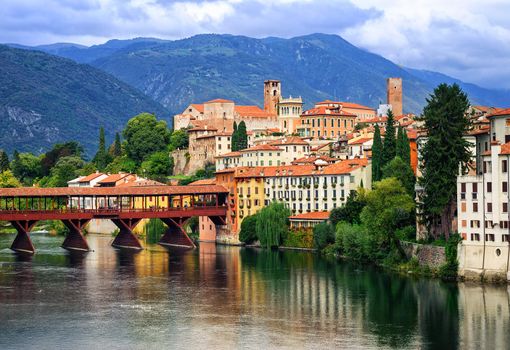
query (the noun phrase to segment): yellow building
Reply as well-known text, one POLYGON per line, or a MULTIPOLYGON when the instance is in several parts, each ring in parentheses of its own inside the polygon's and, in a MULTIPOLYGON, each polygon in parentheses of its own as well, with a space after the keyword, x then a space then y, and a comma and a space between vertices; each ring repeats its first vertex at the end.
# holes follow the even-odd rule
POLYGON ((243 219, 258 212, 264 205, 264 188, 263 173, 258 176, 249 170, 246 171, 246 176, 242 173, 236 178, 237 196, 237 206, 236 210, 238 227, 240 227, 243 219))

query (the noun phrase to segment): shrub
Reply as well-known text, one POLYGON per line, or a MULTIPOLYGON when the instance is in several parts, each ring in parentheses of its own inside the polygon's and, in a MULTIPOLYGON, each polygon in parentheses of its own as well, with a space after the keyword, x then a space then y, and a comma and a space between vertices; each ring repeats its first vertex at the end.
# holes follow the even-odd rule
POLYGON ((268 248, 279 246, 287 235, 289 225, 288 218, 291 214, 289 209, 281 202, 272 202, 269 206, 265 207, 257 213, 256 228, 257 236, 262 246, 268 248))
POLYGON ((313 233, 309 230, 300 230, 296 231, 290 231, 287 236, 284 240, 283 245, 288 247, 307 248, 313 248, 314 243, 313 242, 313 233))
POLYGON ((314 247, 320 250, 322 250, 330 244, 335 243, 335 231, 333 226, 327 222, 323 222, 315 226, 313 230, 313 239, 314 247))
POLYGON ((342 222, 337 225, 335 241, 339 253, 355 261, 360 262, 376 261, 381 257, 379 253, 377 241, 363 226, 350 224, 349 223, 342 222))
POLYGON ((248 216, 244 218, 241 224, 241 229, 239 235, 239 240, 244 243, 246 244, 250 244, 257 240, 256 224, 257 220, 257 216, 256 214, 254 215, 248 216))
POLYGON ((442 279, 449 280, 456 280, 458 273, 458 269, 457 250, 459 242, 463 239, 457 234, 452 234, 446 243, 445 249, 446 263, 441 266, 439 270, 439 275, 442 279))

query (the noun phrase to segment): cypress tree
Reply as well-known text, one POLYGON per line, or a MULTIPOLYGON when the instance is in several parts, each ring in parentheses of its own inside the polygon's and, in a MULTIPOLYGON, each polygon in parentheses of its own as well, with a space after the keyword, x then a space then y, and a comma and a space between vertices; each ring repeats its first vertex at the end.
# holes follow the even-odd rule
POLYGON ((105 137, 104 128, 102 127, 100 128, 99 139, 99 143, 98 150, 93 160, 99 170, 103 170, 108 164, 108 155, 106 151, 105 143, 105 137))
POLYGON ((246 125, 244 121, 241 121, 239 125, 237 130, 238 134, 238 150, 246 149, 248 146, 248 141, 247 134, 246 125))
POLYGON ((117 157, 121 155, 122 151, 120 137, 119 133, 117 131, 115 138, 112 154, 115 157, 117 157))
POLYGON ((470 120, 463 115, 469 106, 469 101, 467 96, 457 84, 450 85, 440 84, 429 98, 423 112, 424 127, 428 132, 428 138, 423 148, 422 155, 422 176, 419 180, 424 192, 420 197, 420 206, 422 218, 428 229, 429 234, 436 239, 443 236, 448 239, 456 207, 457 177, 460 169, 465 172, 471 155, 469 149, 470 143, 462 137, 470 129, 470 120))
POLYGON ((383 147, 380 132, 379 126, 376 124, 375 128, 373 144, 372 149, 372 181, 373 183, 380 180, 382 176, 382 168, 381 164, 382 158, 382 149, 383 147))
POLYGON ((238 129, 237 124, 234 120, 233 127, 233 132, 231 140, 231 151, 238 151, 238 129))
POLYGON ((0 172, 3 172, 10 169, 9 160, 8 156, 6 152, 2 150, 1 152, 0 150, 0 172))
POLYGON ((406 130, 401 127, 400 126, 398 130, 397 143, 396 156, 400 157, 406 164, 410 164, 410 150, 409 139, 408 139, 406 130))
POLYGON ((396 153, 396 138, 395 131, 394 118, 393 114, 391 110, 389 110, 387 116, 386 130, 385 135, 383 147, 382 154, 381 168, 388 163, 395 157, 396 153))

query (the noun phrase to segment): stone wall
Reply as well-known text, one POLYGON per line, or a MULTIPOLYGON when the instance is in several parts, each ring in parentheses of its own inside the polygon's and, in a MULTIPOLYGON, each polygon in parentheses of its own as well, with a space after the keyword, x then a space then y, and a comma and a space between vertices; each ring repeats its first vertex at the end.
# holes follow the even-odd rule
POLYGON ((428 266, 432 268, 438 268, 446 262, 445 249, 444 247, 438 246, 426 245, 408 242, 401 242, 404 250, 408 258, 416 257, 418 260, 420 266, 428 266))
POLYGON ((176 175, 181 174, 186 175, 190 175, 189 172, 189 153, 187 149, 183 150, 177 150, 172 152, 170 156, 174 158, 174 163, 173 174, 176 175))

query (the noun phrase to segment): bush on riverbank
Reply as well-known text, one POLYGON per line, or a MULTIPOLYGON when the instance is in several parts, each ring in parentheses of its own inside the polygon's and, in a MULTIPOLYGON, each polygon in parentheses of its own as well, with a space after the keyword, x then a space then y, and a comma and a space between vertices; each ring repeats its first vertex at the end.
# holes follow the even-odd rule
POLYGON ((254 214, 243 219, 240 229, 239 238, 240 241, 246 244, 251 244, 257 240, 258 239, 257 234, 256 228, 257 216, 258 215, 254 214))
POLYGON ((289 226, 288 218, 291 214, 289 209, 281 202, 272 202, 271 204, 265 207, 257 213, 256 220, 256 233, 262 247, 269 248, 280 246, 287 235, 289 226))
POLYGON ((439 275, 442 279, 447 280, 455 280, 458 275, 458 268, 457 251, 459 242, 463 239, 457 234, 452 234, 446 243, 445 247, 446 263, 440 267, 439 271, 439 275))
POLYGON ((314 237, 312 231, 308 230, 294 230, 288 232, 287 236, 283 239, 283 247, 303 248, 310 249, 314 247, 313 237, 314 237))

